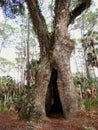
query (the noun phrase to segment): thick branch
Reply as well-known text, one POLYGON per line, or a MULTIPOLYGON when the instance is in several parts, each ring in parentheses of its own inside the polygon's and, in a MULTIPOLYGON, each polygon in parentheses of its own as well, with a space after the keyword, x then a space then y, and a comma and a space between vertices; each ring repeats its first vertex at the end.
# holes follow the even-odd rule
POLYGON ((69 24, 73 22, 71 21, 75 21, 73 20, 82 13, 85 9, 89 8, 91 4, 91 0, 84 0, 83 2, 70 13, 70 17, 69 24))
MULTIPOLYGON (((55 22, 56 22, 56 20, 59 16, 59 18, 62 17, 62 15, 65 14, 67 15, 63 16, 63 17, 65 17, 65 16, 68 17, 69 12, 70 0, 56 0, 55 3, 55 22)), ((55 23, 55 24, 56 24, 56 23, 55 23)))
POLYGON ((40 9, 39 8, 38 1, 36 0, 27 0, 27 3, 31 17, 34 27, 35 31, 38 36, 38 38, 40 46, 41 54, 41 59, 44 55, 48 55, 46 53, 50 52, 48 51, 49 49, 49 43, 50 45, 49 41, 50 42, 47 30, 47 28, 44 18, 41 13, 40 9))

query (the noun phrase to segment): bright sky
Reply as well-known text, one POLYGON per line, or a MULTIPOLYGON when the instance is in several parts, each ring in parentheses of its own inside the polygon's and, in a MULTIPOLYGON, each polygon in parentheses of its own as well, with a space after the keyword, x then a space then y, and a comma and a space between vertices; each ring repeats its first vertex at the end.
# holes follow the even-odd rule
MULTIPOLYGON (((0 8, 0 23, 2 23, 4 21, 4 17, 0 8)), ((98 0, 94 0, 96 8, 98 8, 98 0)), ((46 3, 48 3, 46 2, 46 3)), ((47 0, 46 0, 47 1, 47 0)))
POLYGON ((98 9, 98 0, 94 0, 96 8, 98 9))
POLYGON ((3 48, 1 53, 0 56, 3 57, 7 58, 11 61, 13 62, 13 60, 14 60, 16 56, 14 48, 3 48))
POLYGON ((4 20, 4 16, 3 16, 1 8, 0 9, 0 23, 1 25, 4 20))
MULTIPOLYGON (((4 48, 2 51, 2 53, 0 55, 1 56, 6 58, 10 60, 11 61, 13 61, 15 59, 16 55, 15 54, 15 50, 12 48, 4 48)), ((5 20, 1 10, 0 8, 0 25, 1 25, 3 21, 4 23, 4 19, 5 20)), ((98 8, 98 0, 94 0, 96 8, 98 8)), ((76 68, 74 64, 72 64, 72 71, 76 70, 76 68)), ((78 34, 74 33, 74 37, 76 37, 76 35, 78 34)), ((98 73, 98 71, 96 70, 97 75, 98 73)))

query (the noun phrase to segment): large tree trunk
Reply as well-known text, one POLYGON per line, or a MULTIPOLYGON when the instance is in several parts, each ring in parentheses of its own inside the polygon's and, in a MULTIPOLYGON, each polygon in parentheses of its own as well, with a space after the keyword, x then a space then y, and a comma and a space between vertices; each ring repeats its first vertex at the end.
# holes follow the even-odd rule
MULTIPOLYGON (((30 13, 34 27, 36 33, 37 33, 39 41, 41 54, 41 62, 40 69, 39 69, 36 81, 36 87, 33 94, 29 99, 28 101, 31 107, 29 111, 30 113, 31 119, 36 119, 36 120, 45 118, 48 115, 52 112, 56 111, 62 113, 65 118, 68 119, 73 116, 76 112, 78 108, 77 99, 74 85, 70 68, 70 61, 71 53, 74 47, 73 44, 70 39, 68 33, 68 25, 86 8, 90 5, 90 0, 88 6, 87 5, 87 0, 83 1, 83 4, 80 5, 80 8, 78 7, 74 10, 72 12, 70 16, 69 11, 71 1, 69 0, 56 0, 55 3, 56 7, 55 8, 55 12, 54 25, 53 36, 49 37, 44 19, 39 8, 37 0, 28 0, 27 2, 30 13), (51 43, 53 48, 51 50, 51 43), (59 109, 56 107, 60 106, 59 109), (53 52, 52 55, 51 54, 50 56, 51 52, 53 52), (79 8, 80 9, 80 13, 79 10, 79 8)), ((24 107, 26 108, 29 106, 24 107)), ((26 113, 25 111, 24 116, 26 113)))
POLYGON ((51 74, 50 67, 49 51, 50 47, 50 39, 47 32, 47 27, 45 23, 45 21, 41 13, 38 5, 38 1, 36 0, 28 0, 27 2, 30 13, 34 27, 36 33, 37 33, 40 46, 40 65, 39 70, 38 70, 36 79, 35 88, 32 95, 28 98, 27 99, 23 106, 21 112, 20 110, 19 117, 22 118, 26 118, 31 117, 33 119, 38 120, 42 119, 46 117, 45 104, 46 96, 48 85, 50 81, 50 72, 51 74))
POLYGON ((27 97, 26 95, 23 106, 19 114, 19 118, 21 119, 25 118, 27 119, 39 121, 45 119, 46 117, 45 105, 46 99, 46 94, 48 86, 50 79, 50 65, 49 61, 45 58, 43 58, 42 62, 41 60, 40 66, 38 70, 37 75, 35 87, 33 91, 34 92, 27 93, 27 97))
POLYGON ((56 18, 55 25, 56 23, 55 30, 55 40, 53 56, 56 67, 58 71, 58 78, 57 80, 59 93, 62 106, 63 112, 64 117, 68 119, 69 118, 76 112, 78 108, 77 103, 77 99, 75 89, 73 82, 72 76, 70 68, 70 61, 71 53, 74 47, 74 46, 69 37, 68 32, 68 27, 67 27, 69 20, 69 11, 70 1, 66 0, 65 0, 62 2, 59 1, 57 4, 56 14, 56 18))
MULTIPOLYGON (((64 46, 63 48, 60 46, 57 47, 59 48, 59 47, 63 49, 60 49, 61 50, 55 52, 55 58, 57 67, 58 75, 57 84, 60 97, 60 99, 62 106, 63 111, 63 115, 65 118, 66 119, 67 119, 73 116, 73 114, 75 114, 77 110, 78 106, 77 105, 77 100, 75 88, 73 82, 72 75, 70 69, 70 55, 71 55, 69 51, 70 51, 70 50, 64 53, 64 46)), ((65 47, 68 49, 71 49, 69 48, 65 47)))
POLYGON ((49 61, 46 60, 48 59, 43 59, 43 61, 41 63, 37 76, 36 87, 34 93, 34 100, 33 98, 34 105, 34 109, 32 109, 31 117, 34 118, 36 118, 38 121, 38 119, 42 119, 46 117, 45 105, 46 95, 47 90, 50 79, 50 65, 49 61))

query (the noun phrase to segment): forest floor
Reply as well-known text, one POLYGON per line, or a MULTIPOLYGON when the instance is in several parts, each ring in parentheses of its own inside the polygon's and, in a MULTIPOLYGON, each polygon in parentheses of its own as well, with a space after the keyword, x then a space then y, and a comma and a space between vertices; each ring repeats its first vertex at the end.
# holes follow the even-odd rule
POLYGON ((18 114, 17 112, 13 112, 5 113, 0 114, 0 130, 98 130, 98 106, 96 109, 91 112, 87 112, 86 110, 82 110, 81 112, 77 113, 77 115, 73 117, 73 118, 69 120, 65 120, 62 118, 58 116, 53 116, 49 118, 49 123, 45 124, 46 123, 42 124, 33 127, 29 126, 26 128, 26 123, 28 122, 24 121, 19 121, 17 120, 18 114))

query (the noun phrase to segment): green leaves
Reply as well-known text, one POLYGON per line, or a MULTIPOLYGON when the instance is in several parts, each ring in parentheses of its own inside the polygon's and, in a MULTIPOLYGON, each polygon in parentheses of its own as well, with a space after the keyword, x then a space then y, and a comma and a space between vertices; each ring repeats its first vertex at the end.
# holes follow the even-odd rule
MULTIPOLYGON (((98 42, 98 31, 96 30, 92 32, 92 37, 96 39, 98 42)), ((98 44, 98 43, 95 42, 95 44, 98 44)))
POLYGON ((39 61, 34 59, 31 61, 31 67, 35 69, 38 69, 39 63, 39 61))
POLYGON ((4 30, 0 28, 0 37, 1 35, 5 37, 7 36, 4 30))
POLYGON ((6 59, 7 58, 0 57, 0 71, 2 72, 6 72, 12 70, 10 69, 15 67, 15 64, 12 62, 6 59))
POLYGON ((8 64, 14 66, 14 63, 6 59, 7 58, 0 57, 0 63, 3 64, 8 64))
POLYGON ((14 31, 16 29, 14 27, 9 24, 5 23, 3 23, 2 26, 8 30, 10 31, 14 31))
POLYGON ((7 34, 5 35, 12 34, 14 32, 15 28, 16 27, 14 27, 10 24, 4 23, 3 22, 1 27, 0 25, 0 33, 1 31, 2 35, 4 35, 7 34))

